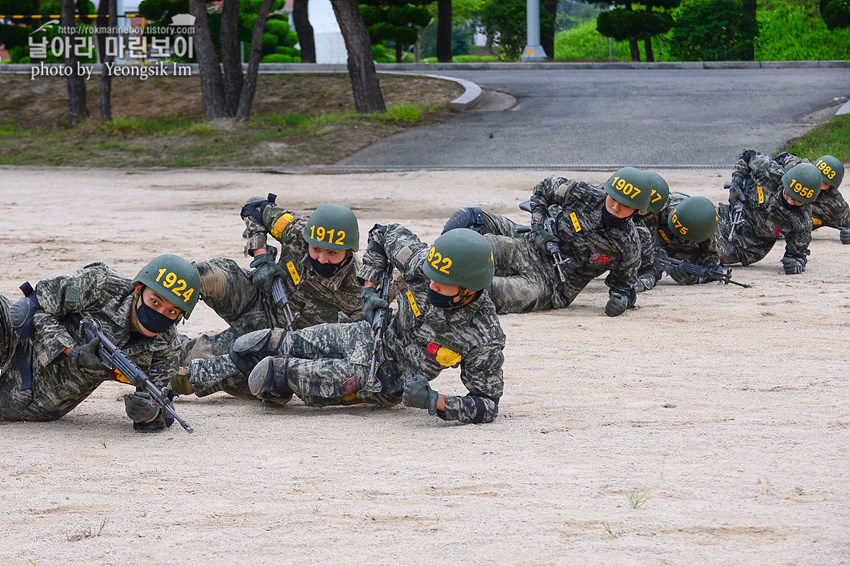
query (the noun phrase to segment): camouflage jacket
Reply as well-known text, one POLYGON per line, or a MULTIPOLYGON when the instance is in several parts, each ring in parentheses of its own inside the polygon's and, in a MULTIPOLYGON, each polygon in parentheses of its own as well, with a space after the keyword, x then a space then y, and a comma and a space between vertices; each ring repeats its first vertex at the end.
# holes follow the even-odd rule
POLYGON ((308 244, 303 237, 303 231, 310 217, 300 216, 276 205, 265 207, 262 224, 250 216, 245 218, 247 241, 244 254, 251 256, 253 250, 266 248, 268 234, 279 241, 281 248, 277 262, 289 276, 282 279, 293 310, 301 314, 296 324, 298 328, 336 321, 338 313, 342 311, 353 321, 363 320, 360 304, 360 293, 362 288, 357 279, 357 271, 361 263, 356 254, 352 254, 351 262, 330 278, 324 278, 314 271, 309 261, 308 244))
POLYGON ((503 352, 505 337, 500 326, 495 307, 486 290, 473 302, 461 308, 450 310, 433 307, 428 300, 429 281, 422 269, 430 248, 402 225, 390 224, 385 231, 377 226, 369 232, 369 246, 359 273, 362 279, 377 284, 388 259, 378 249, 384 249, 401 277, 396 295, 396 308, 389 320, 384 348, 385 359, 407 378, 420 373, 431 381, 445 368, 460 366, 460 379, 469 392, 465 397, 445 395, 445 414, 437 413, 441 418, 468 423, 492 422, 497 416, 499 400, 503 391, 503 352))
POLYGON ((116 378, 110 370, 92 370, 73 365, 63 349, 82 343, 77 325, 69 316, 73 313, 82 313, 99 321, 106 336, 145 372, 158 387, 165 386, 178 369, 179 353, 176 328, 172 327, 154 337, 147 337, 129 330, 129 320, 135 288, 129 279, 102 263, 94 263, 68 275, 41 280, 35 288, 40 307, 33 316, 34 330, 31 340, 32 348, 33 389, 38 389, 46 417, 57 418, 67 413, 93 392, 102 381, 116 378))
MULTIPOLYGON (((825 226, 836 228, 850 228, 850 208, 837 187, 826 191, 822 190, 811 205, 813 225, 814 228, 825 226)), ((787 170, 800 163, 811 163, 808 159, 785 153, 776 157, 777 161, 787 170)))
POLYGON ((578 270, 594 275, 610 269, 605 281, 608 287, 626 295, 631 294, 641 262, 641 246, 637 230, 631 220, 618 227, 608 228, 602 223, 602 212, 607 195, 599 186, 559 177, 549 177, 534 188, 531 200, 533 225, 542 223, 553 205, 558 205, 562 210, 556 218, 561 251, 567 257, 578 263, 578 270))
POLYGON ((770 156, 746 149, 736 162, 732 176, 733 184, 743 188, 745 179, 749 178, 754 181, 746 192, 747 201, 743 213, 742 231, 757 241, 776 241, 783 229, 785 234, 786 252, 799 257, 808 256, 808 247, 811 240, 812 222, 812 209, 810 204, 795 206, 788 204, 783 197, 784 187, 781 178, 787 170, 770 156))

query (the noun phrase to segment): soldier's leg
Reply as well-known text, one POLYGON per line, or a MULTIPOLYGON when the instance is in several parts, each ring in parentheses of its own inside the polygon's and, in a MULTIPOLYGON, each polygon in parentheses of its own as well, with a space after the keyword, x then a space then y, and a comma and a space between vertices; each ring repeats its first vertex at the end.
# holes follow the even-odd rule
POLYGON ((468 228, 473 230, 482 234, 491 234, 507 236, 517 236, 516 232, 517 224, 505 216, 483 212, 482 209, 475 207, 460 208, 449 219, 444 226, 442 233, 457 228, 468 228))
POLYGON ((198 398, 220 391, 226 391, 235 393, 248 392, 248 375, 257 363, 266 357, 276 355, 286 333, 284 329, 268 329, 252 332, 236 338, 230 346, 229 353, 206 359, 193 359, 188 368, 187 379, 198 398))
POLYGON ((12 358, 17 340, 17 336, 14 332, 10 311, 11 303, 6 297, 0 294, 0 368, 4 367, 7 361, 12 358))
POLYGON ((487 288, 499 314, 545 310, 553 308, 552 299, 554 290, 542 264, 543 260, 528 239, 521 237, 498 236, 489 234, 485 236, 493 251, 496 276, 487 288))
POLYGON ((252 393, 260 398, 274 401, 294 393, 308 405, 322 406, 327 405, 349 404, 357 402, 357 393, 366 383, 369 371, 368 354, 373 342, 373 335, 367 322, 347 324, 322 324, 286 334, 281 347, 279 356, 266 358, 256 365, 248 379, 252 393))
POLYGON ((214 258, 210 261, 195 264, 201 276, 201 293, 203 301, 231 326, 218 334, 205 334, 196 338, 181 340, 182 362, 185 366, 190 360, 198 358, 210 358, 228 353, 229 344, 239 336, 253 331, 271 327, 259 292, 252 283, 247 271, 238 266, 233 260, 222 258, 214 258))

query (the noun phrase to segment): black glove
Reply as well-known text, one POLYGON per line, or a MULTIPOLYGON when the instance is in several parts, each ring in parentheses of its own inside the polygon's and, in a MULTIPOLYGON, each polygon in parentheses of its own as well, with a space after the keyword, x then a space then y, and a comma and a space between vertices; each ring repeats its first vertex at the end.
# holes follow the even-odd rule
POLYGON ((275 276, 285 277, 286 273, 277 263, 271 254, 266 253, 257 255, 249 266, 254 269, 252 276, 252 282, 259 290, 268 290, 275 276))
POLYGON ((374 319, 380 309, 388 307, 388 303, 378 295, 377 290, 371 287, 364 287, 361 293, 361 307, 365 319, 374 327, 374 319))
POLYGON ((437 412, 438 393, 431 388, 427 379, 422 374, 417 374, 407 380, 405 386, 402 397, 402 403, 406 406, 423 409, 428 409, 429 415, 435 415, 437 412))
POLYGON ((685 285, 691 285, 697 283, 697 277, 688 273, 683 267, 679 266, 674 266, 668 271, 668 275, 678 283, 676 284, 685 285))
POLYGON ((272 202, 263 197, 250 197, 239 213, 243 220, 250 216, 252 218, 261 225, 264 223, 263 217, 263 213, 266 207, 272 205, 272 202))
POLYGON ((546 245, 547 243, 552 242, 558 243, 559 239, 555 236, 547 232, 542 224, 534 224, 531 228, 535 245, 542 252, 548 252, 546 245))
POLYGON ((89 369, 96 370, 106 369, 97 353, 100 343, 100 340, 97 336, 85 345, 74 345, 68 355, 72 364, 89 369))
POLYGON ((618 292, 612 292, 606 305, 605 310, 605 314, 610 317, 618 316, 625 312, 633 303, 633 302, 629 296, 618 292))
POLYGON ((846 245, 850 243, 850 228, 840 228, 840 239, 841 243, 846 245))
POLYGON ((742 189, 737 183, 733 182, 730 187, 730 191, 728 200, 730 205, 734 206, 737 201, 746 202, 746 197, 742 189))
POLYGON ((137 392, 130 394, 124 395, 125 407, 126 414, 136 423, 144 423, 152 421, 158 417, 160 410, 148 392, 137 392))
POLYGON ((636 282, 634 286, 635 292, 640 292, 647 291, 653 289, 657 281, 656 277, 654 273, 649 272, 639 275, 636 282))
POLYGON ((795 274, 800 274, 805 271, 806 259, 805 257, 796 257, 785 255, 781 260, 784 270, 785 275, 795 274))

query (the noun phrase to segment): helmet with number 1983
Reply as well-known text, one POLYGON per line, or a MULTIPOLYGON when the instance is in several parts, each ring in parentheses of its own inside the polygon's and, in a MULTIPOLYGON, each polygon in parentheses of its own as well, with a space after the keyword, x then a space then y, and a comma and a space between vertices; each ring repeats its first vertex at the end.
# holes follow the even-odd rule
POLYGON ((318 207, 309 218, 308 222, 303 231, 303 237, 305 241, 319 248, 333 250, 351 250, 355 253, 359 248, 359 228, 357 220, 353 212, 347 207, 337 204, 326 204, 318 207))
POLYGON ((198 302, 200 289, 200 276, 195 266, 181 257, 171 254, 165 254, 156 258, 143 267, 132 282, 133 284, 140 283, 154 291, 164 299, 183 311, 182 316, 187 319, 198 302))
POLYGON ((651 199, 652 185, 650 177, 644 172, 634 167, 625 167, 616 171, 606 182, 603 187, 606 193, 621 204, 642 211, 647 211, 651 199))
POLYGON ((474 292, 482 290, 492 281, 494 274, 494 265, 492 249, 484 236, 468 228, 456 228, 445 233, 436 239, 429 251, 428 257, 423 267, 424 274, 431 280, 441 284, 458 286, 474 292))
POLYGON ((814 162, 815 167, 820 171, 824 182, 834 188, 838 188, 842 181, 845 172, 845 168, 842 162, 832 155, 824 155, 814 162))

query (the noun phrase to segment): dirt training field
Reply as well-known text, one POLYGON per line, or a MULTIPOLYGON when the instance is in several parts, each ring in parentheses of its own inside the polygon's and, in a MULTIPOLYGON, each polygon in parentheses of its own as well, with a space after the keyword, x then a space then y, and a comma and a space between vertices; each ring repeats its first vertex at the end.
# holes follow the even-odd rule
MULTIPOLYGON (((175 407, 197 430, 189 436, 178 425, 159 435, 135 435, 120 398, 130 387, 108 382, 68 415, 52 423, 0 423, 0 565, 132 564, 319 564, 834 565, 850 563, 850 388, 847 377, 850 318, 850 246, 842 246, 834 229, 815 231, 806 273, 792 277, 781 273, 782 242, 759 264, 734 269, 733 277, 754 287, 677 286, 668 278, 638 298, 638 308, 614 319, 603 315, 608 290, 598 278, 565 310, 500 317, 507 338, 504 395, 494 424, 461 426, 443 422, 415 408, 307 408, 296 399, 284 408, 218 394, 205 398, 181 397, 175 407)), ((278 193, 278 202, 305 214, 326 201, 346 204, 359 216, 362 249, 368 229, 376 222, 400 221, 431 243, 450 214, 460 206, 477 205, 524 222, 529 216, 516 207, 539 181, 552 174, 602 183, 609 173, 573 171, 461 171, 326 175, 201 171, 139 171, 0 168, 1 293, 15 301, 20 282, 68 273, 98 260, 131 277, 154 256, 172 252, 197 261, 225 255, 245 264, 239 208, 249 196, 278 193)), ((661 171, 673 190, 724 201, 729 171, 661 171)), ((209 308, 201 304, 181 331, 190 335, 225 328, 209 308)), ((457 370, 445 371, 432 385, 441 392, 463 394, 457 370)))

